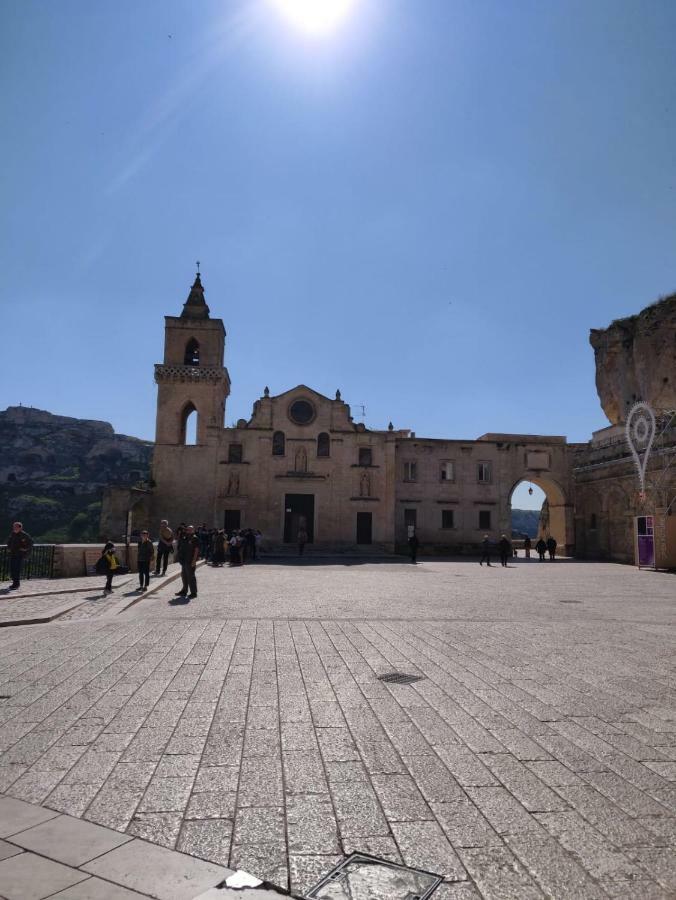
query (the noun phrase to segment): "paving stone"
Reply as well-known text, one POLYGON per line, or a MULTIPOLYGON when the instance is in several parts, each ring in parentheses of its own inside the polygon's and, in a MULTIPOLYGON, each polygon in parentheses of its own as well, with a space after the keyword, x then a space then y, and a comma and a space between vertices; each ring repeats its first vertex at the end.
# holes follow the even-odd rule
POLYGON ((122 846, 84 865, 83 870, 133 890, 151 895, 161 900, 189 900, 228 877, 233 870, 202 861, 183 854, 177 854, 162 847, 158 847, 141 840, 135 839, 122 846))
POLYGON ((286 821, 289 852, 295 854, 321 855, 332 854, 339 851, 338 829, 331 798, 327 795, 300 795, 288 798, 286 809, 286 821))
POLYGON ((295 893, 303 894, 307 892, 316 884, 344 858, 339 855, 304 855, 300 856, 289 854, 289 868, 290 890, 295 893))
POLYGON ((233 825, 230 819, 210 819, 204 820, 184 821, 176 847, 177 850, 221 865, 227 865, 229 859, 233 825))
POLYGON ((62 889, 84 880, 88 876, 80 871, 31 853, 22 853, 0 861, 0 895, 8 900, 41 900, 62 889))
POLYGON ((26 802, 8 797, 0 797, 0 837, 5 838, 28 829, 57 816, 57 812, 26 803, 26 802))
POLYGON ((52 896, 57 900, 147 900, 147 895, 138 893, 94 877, 87 877, 86 879, 52 896))
POLYGON ((598 886, 581 865, 574 860, 555 840, 545 840, 527 835, 506 835, 506 842, 531 876, 547 896, 556 897, 564 897, 568 900, 596 900, 599 896, 598 886))
POLYGON ((23 848, 67 865, 78 867, 92 859, 127 842, 129 838, 97 825, 66 815, 60 815, 12 836, 12 842, 23 848))
POLYGON ((502 840, 497 833, 475 805, 466 798, 449 802, 434 802, 430 804, 434 814, 451 844, 455 847, 477 847, 502 846, 502 840))
POLYGON ((492 848, 463 848, 458 851, 461 860, 477 886, 484 900, 541 900, 545 895, 532 880, 525 869, 511 852, 506 848, 492 848))
POLYGON ((21 848, 7 842, 0 840, 0 860, 8 858, 22 852, 21 848))
POLYGON ((127 828, 127 834, 142 838, 155 844, 172 849, 175 847, 183 820, 181 813, 163 812, 142 812, 137 810, 127 828))
POLYGON ((245 846, 233 844, 231 851, 230 864, 231 868, 240 869, 255 874, 258 878, 283 888, 288 887, 288 864, 286 847, 285 843, 267 843, 245 846))
POLYGON ((406 865, 425 869, 443 876, 446 880, 453 881, 466 880, 467 874, 458 856, 452 847, 438 823, 434 822, 402 822, 392 823, 392 830, 406 865))
POLYGON ((193 777, 161 778, 154 777, 149 784, 138 806, 138 812, 167 812, 184 810, 188 803, 193 786, 193 777))

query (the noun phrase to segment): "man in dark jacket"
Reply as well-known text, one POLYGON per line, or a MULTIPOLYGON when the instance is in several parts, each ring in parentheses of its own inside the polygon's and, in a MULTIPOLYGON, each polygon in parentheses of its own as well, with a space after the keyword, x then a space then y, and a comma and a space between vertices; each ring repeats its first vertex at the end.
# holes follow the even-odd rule
POLYGON ((12 527, 12 531, 7 542, 10 566, 10 573, 12 580, 10 587, 11 590, 19 588, 21 571, 23 561, 29 556, 33 545, 33 541, 29 534, 23 531, 22 523, 16 521, 12 527))
POLYGON ((557 545, 557 541, 551 535, 546 542, 546 546, 549 553, 549 557, 551 561, 555 561, 555 556, 557 545))
POLYGON ((510 542, 503 533, 499 542, 499 548, 501 563, 502 567, 507 567, 507 560, 511 555, 511 547, 510 542))
POLYGON ((482 555, 480 559, 480 564, 481 566, 485 560, 489 568, 491 565, 490 561, 491 543, 488 535, 484 535, 484 538, 482 542, 482 555))
POLYGON ((539 561, 545 561, 545 553, 547 549, 547 545, 541 536, 536 544, 535 548, 539 556, 539 561))
POLYGON ((182 587, 177 596, 186 597, 193 599, 197 596, 196 567, 200 554, 200 542, 192 525, 188 525, 178 544, 177 553, 177 559, 181 566, 182 587))
POLYGON ((414 532, 408 540, 409 550, 411 561, 413 564, 417 564, 417 557, 419 549, 420 543, 417 536, 414 532))
POLYGON ((155 570, 155 576, 166 575, 167 568, 169 559, 169 555, 173 552, 173 542, 174 536, 167 520, 161 520, 157 551, 155 570))

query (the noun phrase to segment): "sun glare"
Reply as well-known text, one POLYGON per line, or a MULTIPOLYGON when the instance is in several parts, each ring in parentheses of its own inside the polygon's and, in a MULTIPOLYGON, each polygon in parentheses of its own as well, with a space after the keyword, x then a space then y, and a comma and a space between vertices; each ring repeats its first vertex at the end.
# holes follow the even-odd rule
POLYGON ((355 4, 356 0, 269 0, 294 26, 307 33, 315 35, 325 34, 335 29, 347 16, 355 4))

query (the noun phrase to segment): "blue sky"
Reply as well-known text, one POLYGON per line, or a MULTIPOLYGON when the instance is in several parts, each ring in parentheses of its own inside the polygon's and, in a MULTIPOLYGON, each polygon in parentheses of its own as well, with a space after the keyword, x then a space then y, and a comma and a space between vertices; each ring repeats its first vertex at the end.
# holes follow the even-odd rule
POLYGON ((352 16, 334 34, 312 39, 289 26, 266 0, 204 0, 198 3, 83 0, 7 0, 0 4, 2 141, 2 319, 5 342, 0 383, 0 408, 21 402, 66 415, 106 419, 120 432, 153 438, 156 400, 151 366, 162 359, 163 315, 180 313, 200 258, 208 303, 228 329, 227 362, 233 385, 226 421, 246 417, 266 384, 276 394, 300 382, 366 407, 367 424, 412 428, 421 436, 471 438, 490 431, 562 434, 581 441, 606 422, 597 400, 588 332, 676 290, 676 5, 671 0, 535 2, 428 0, 358 0, 352 16))

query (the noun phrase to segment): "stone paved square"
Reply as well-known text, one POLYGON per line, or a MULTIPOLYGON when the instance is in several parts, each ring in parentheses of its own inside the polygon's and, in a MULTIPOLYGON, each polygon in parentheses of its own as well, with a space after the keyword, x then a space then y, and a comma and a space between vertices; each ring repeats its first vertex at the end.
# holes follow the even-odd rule
POLYGON ((238 569, 198 569, 199 596, 187 605, 172 605, 173 584, 119 614, 116 607, 94 614, 0 631, 0 732, 0 792, 232 868, 240 867, 301 893, 353 849, 437 871, 447 880, 439 897, 672 897, 676 891, 676 716, 674 700, 674 615, 675 577, 606 563, 516 561, 507 568, 480 568, 475 561, 320 560, 270 560, 238 569), (422 676, 412 684, 383 683, 377 676, 394 670, 422 676))

